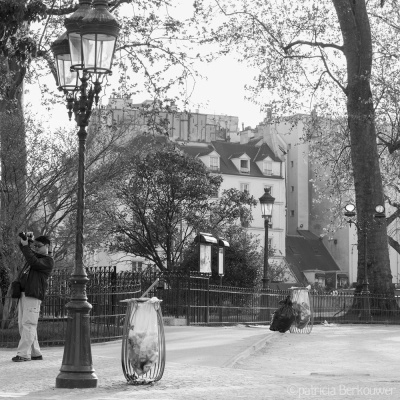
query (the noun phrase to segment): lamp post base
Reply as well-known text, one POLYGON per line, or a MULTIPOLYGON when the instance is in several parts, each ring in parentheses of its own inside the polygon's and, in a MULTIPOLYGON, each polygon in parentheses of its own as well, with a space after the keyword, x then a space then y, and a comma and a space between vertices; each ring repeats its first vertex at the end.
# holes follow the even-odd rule
POLYGON ((60 372, 56 379, 56 388, 67 388, 71 389, 76 388, 96 388, 97 386, 98 378, 94 372, 90 373, 80 372, 60 372))
POLYGON ((86 300, 86 284, 88 280, 87 276, 75 274, 71 276, 71 288, 72 300, 66 305, 67 313, 68 311, 66 338, 63 359, 59 374, 56 379, 56 388, 92 388, 97 387, 97 378, 92 362, 90 335, 90 318, 89 314, 92 307, 86 300))

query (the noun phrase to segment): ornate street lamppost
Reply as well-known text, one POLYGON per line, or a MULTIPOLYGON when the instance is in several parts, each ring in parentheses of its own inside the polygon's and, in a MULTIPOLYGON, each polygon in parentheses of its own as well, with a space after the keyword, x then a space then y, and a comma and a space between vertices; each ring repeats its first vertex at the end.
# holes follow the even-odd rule
POLYGON ((88 279, 83 263, 83 241, 85 198, 85 167, 87 128, 92 111, 94 101, 97 105, 102 82, 105 75, 110 74, 117 39, 119 31, 119 24, 108 10, 108 0, 85 0, 80 0, 78 9, 65 22, 67 32, 62 35, 53 43, 52 48, 56 62, 59 89, 65 93, 69 118, 74 114, 76 123, 79 128, 78 133, 79 145, 76 240, 76 246, 74 270, 70 278, 71 286, 71 300, 66 306, 68 312, 67 329, 62 365, 59 374, 56 379, 56 388, 92 388, 97 386, 97 378, 92 363, 90 336, 90 319, 89 314, 92 307, 87 301, 86 286, 88 279))
POLYGON ((269 279, 268 276, 268 271, 269 267, 268 262, 268 253, 269 249, 268 240, 268 230, 272 216, 272 211, 275 198, 271 196, 270 192, 270 188, 265 188, 264 190, 265 192, 262 197, 258 198, 261 206, 261 212, 264 219, 265 234, 264 249, 264 265, 263 276, 262 280, 264 289, 268 288, 269 279))
MULTIPOLYGON (((347 222, 348 222, 350 226, 353 224, 356 226, 358 232, 360 232, 363 234, 364 244, 364 275, 362 285, 361 295, 363 296, 363 311, 365 315, 366 319, 370 320, 372 317, 370 309, 369 296, 370 293, 369 288, 368 276, 367 265, 367 255, 368 257, 367 249, 367 245, 368 225, 365 219, 362 226, 353 219, 356 215, 356 209, 354 204, 349 203, 345 207, 345 211, 344 215, 349 218, 347 222)), ((385 208, 381 205, 377 205, 375 208, 374 218, 378 219, 385 218, 385 208)))

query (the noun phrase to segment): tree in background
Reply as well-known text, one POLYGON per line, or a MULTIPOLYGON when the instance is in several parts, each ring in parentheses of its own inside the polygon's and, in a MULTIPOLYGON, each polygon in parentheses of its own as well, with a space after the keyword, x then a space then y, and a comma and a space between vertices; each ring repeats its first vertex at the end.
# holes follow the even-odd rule
MULTIPOLYGON (((27 167, 24 97, 24 84, 39 83, 42 93, 35 106, 42 105, 51 117, 53 102, 64 103, 63 95, 57 93, 55 78, 52 84, 48 84, 51 74, 55 75, 54 61, 50 48, 52 42, 65 31, 63 20, 77 10, 78 3, 64 0, 57 2, 50 0, 2 0, 0 4, 0 97, 1 184, 3 233, 3 253, 12 253, 13 243, 5 243, 6 238, 15 236, 24 224, 27 176, 27 167)), ((164 0, 140 0, 133 3, 129 0, 109 1, 110 10, 116 14, 121 24, 121 34, 117 45, 115 62, 119 68, 120 84, 117 90, 120 96, 128 97, 143 91, 154 99, 155 104, 162 102, 169 104, 176 100, 183 99, 183 105, 188 96, 187 88, 194 84, 196 74, 191 66, 193 60, 189 54, 186 44, 190 39, 185 31, 185 22, 174 18, 174 7, 164 0), (141 79, 129 81, 132 73, 140 75, 141 79), (168 93, 172 87, 178 87, 175 97, 168 93), (144 81, 140 88, 138 81, 144 81)))
MULTIPOLYGON (((29 124, 25 119, 27 112, 24 108, 24 84, 38 83, 41 90, 40 100, 35 103, 35 107, 43 106, 51 117, 53 102, 64 102, 63 96, 56 92, 56 81, 49 85, 49 75, 55 75, 54 61, 50 49, 51 43, 65 31, 63 20, 77 10, 77 2, 46 0, 1 0, 0 5, 0 140, 1 179, 0 184, 1 208, 0 261, 3 269, 13 277, 19 264, 19 254, 14 250, 16 233, 30 226, 37 232, 47 231, 63 238, 63 245, 54 251, 61 257, 65 257, 72 238, 75 204, 75 154, 51 152, 45 160, 45 167, 30 164, 32 160, 27 150, 29 124), (31 212, 38 206, 43 214, 31 212)), ((128 97, 143 91, 154 99, 155 103, 164 102, 169 104, 175 100, 183 99, 183 105, 188 97, 187 87, 194 83, 196 74, 191 67, 192 60, 189 54, 186 39, 190 39, 185 30, 185 22, 173 17, 172 6, 165 0, 119 0, 109 2, 112 11, 117 15, 122 27, 116 53, 116 63, 119 67, 120 85, 117 91, 121 96, 128 97), (145 82, 140 88, 136 80, 129 80, 133 73, 141 76, 145 82), (174 97, 167 92, 173 87, 179 87, 174 97)), ((33 139, 29 135, 29 140, 49 150, 55 150, 57 135, 48 138, 48 142, 40 141, 39 130, 35 130, 33 139)), ((88 177, 86 187, 87 193, 99 186, 99 175, 92 174, 93 181, 88 177)), ((89 170, 100 170, 99 163, 103 157, 101 152, 88 164, 89 170)), ((114 172, 109 165, 103 169, 103 178, 114 172)), ((88 236, 85 243, 90 245, 89 240, 96 241, 96 237, 88 236)), ((95 201, 97 196, 92 196, 90 200, 95 201)))
MULTIPOLYGON (((35 119, 33 115, 26 115, 27 155, 27 174, 25 192, 25 198, 20 198, 26 206, 20 209, 21 214, 17 216, 12 213, 16 210, 6 201, 2 202, 2 211, 5 217, 0 222, 0 226, 3 236, 7 231, 7 227, 13 224, 15 231, 33 231, 35 236, 46 234, 53 238, 53 254, 57 268, 65 267, 72 270, 73 264, 73 254, 76 224, 76 202, 77 150, 75 133, 71 131, 61 130, 49 133, 42 128, 43 122, 35 119)), ((116 162, 119 157, 116 144, 125 133, 124 131, 110 126, 108 130, 99 135, 93 129, 87 148, 87 168, 86 193, 90 199, 89 208, 95 206, 96 194, 103 186, 106 181, 120 175, 120 169, 116 162)), ((2 262, 0 269, 2 276, 1 286, 4 309, 0 316, 5 321, 11 318, 15 304, 6 294, 10 292, 10 282, 16 277, 18 270, 23 264, 23 260, 17 246, 17 236, 1 237, 0 254, 2 262), (9 250, 5 251, 8 247, 7 243, 11 243, 9 250)), ((98 247, 103 239, 95 235, 89 235, 86 239, 86 245, 89 249, 98 247)), ((99 223, 94 214, 88 213, 87 224, 88 228, 99 223)), ((3 192, 3 197, 11 194, 3 192)), ((7 164, 2 168, 8 168, 7 164)))
POLYGON ((114 237, 110 244, 110 249, 143 257, 156 265, 160 270, 176 268, 180 263, 183 250, 196 234, 202 230, 212 231, 229 225, 243 215, 251 215, 249 208, 255 205, 255 200, 246 193, 232 189, 222 192, 219 198, 215 198, 222 180, 221 176, 209 172, 203 162, 186 154, 175 144, 162 137, 141 136, 134 139, 130 145, 125 144, 125 150, 120 162, 124 172, 124 180, 111 181, 105 186, 101 207, 96 211, 101 214, 104 222, 98 230, 111 233, 114 237))
MULTIPOLYGON (((358 223, 363 226, 366 221, 371 227, 367 241, 370 289, 375 292, 393 292, 392 279, 389 262, 388 242, 385 225, 373 224, 374 206, 385 203, 377 144, 376 121, 376 109, 386 94, 381 83, 398 79, 398 64, 394 55, 398 53, 397 42, 398 29, 400 18, 398 2, 373 1, 331 0, 304 2, 256 2, 220 0, 198 0, 196 4, 198 14, 202 14, 205 18, 198 22, 203 27, 199 33, 207 43, 219 43, 223 54, 235 50, 239 52, 241 60, 260 71, 249 88, 251 99, 259 102, 264 109, 272 104, 274 111, 281 115, 312 109, 330 119, 345 118, 348 130, 358 223), (264 99, 267 90, 268 102, 264 99)), ((359 231, 358 262, 358 280, 364 280, 364 247, 363 234, 359 231)))
MULTIPOLYGON (((247 232, 246 228, 236 224, 233 224, 213 234, 217 237, 221 237, 228 242, 230 246, 225 249, 225 266, 224 275, 222 281, 224 286, 228 286, 260 289, 262 286, 264 253, 262 248, 260 251, 260 241, 256 235, 247 232)), ((183 261, 180 267, 183 270, 199 271, 199 249, 198 244, 192 241, 183 254, 183 261)), ((273 260, 275 253, 275 248, 269 248, 269 264, 268 277, 270 281, 286 281, 284 267, 273 260)), ((213 245, 212 252, 212 263, 213 269, 211 279, 211 283, 216 284, 220 284, 220 278, 216 269, 218 262, 218 247, 213 245)))

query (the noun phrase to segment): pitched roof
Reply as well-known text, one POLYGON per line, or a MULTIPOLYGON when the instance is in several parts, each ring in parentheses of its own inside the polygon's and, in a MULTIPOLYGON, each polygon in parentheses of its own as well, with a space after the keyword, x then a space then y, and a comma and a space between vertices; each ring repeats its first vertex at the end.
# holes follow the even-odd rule
POLYGON ((315 271, 324 272, 340 271, 340 269, 320 239, 310 231, 298 230, 299 236, 286 236, 286 258, 289 264, 293 266, 292 270, 296 277, 300 281, 304 281, 304 271, 315 270, 315 271))
POLYGON ((181 149, 186 153, 194 157, 199 157, 207 155, 213 152, 214 148, 210 145, 205 145, 201 146, 195 145, 185 144, 180 146, 181 149))
MULTIPOLYGON (((265 177, 265 176, 256 164, 256 161, 260 161, 269 156, 274 162, 282 162, 280 158, 275 155, 265 142, 259 147, 252 144, 243 144, 230 142, 214 141, 210 144, 202 143, 191 143, 189 142, 181 145, 181 149, 188 154, 194 157, 199 157, 207 155, 214 151, 218 153, 220 157, 220 172, 224 174, 237 175, 242 175, 233 163, 232 159, 240 157, 245 154, 250 158, 250 174, 247 176, 252 176, 265 177)), ((282 179, 281 177, 272 175, 267 177, 274 179, 282 179)))
MULTIPOLYGON (((261 152, 262 154, 266 154, 272 158, 275 162, 282 162, 279 158, 275 156, 271 149, 264 143, 260 148, 252 144, 244 144, 229 142, 212 141, 212 144, 216 151, 220 156, 220 172, 233 175, 242 175, 235 166, 232 161, 232 157, 239 157, 245 153, 250 157, 250 176, 254 176, 265 177, 265 176, 255 163, 257 155, 261 152)), ((274 178, 274 176, 269 176, 270 178, 274 178)))
POLYGON ((230 159, 234 158, 238 158, 246 154, 244 151, 239 152, 235 153, 234 153, 229 156, 230 159))

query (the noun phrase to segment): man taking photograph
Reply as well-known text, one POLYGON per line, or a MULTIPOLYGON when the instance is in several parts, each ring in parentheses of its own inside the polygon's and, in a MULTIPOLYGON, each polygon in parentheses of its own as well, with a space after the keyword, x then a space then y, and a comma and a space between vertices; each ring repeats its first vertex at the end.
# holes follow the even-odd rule
POLYGON ((41 303, 44 299, 45 293, 48 285, 47 281, 51 273, 54 266, 54 259, 49 255, 50 239, 46 236, 39 236, 33 240, 25 235, 20 235, 20 242, 19 246, 25 258, 26 262, 18 277, 21 287, 21 295, 18 305, 18 322, 20 339, 16 356, 11 361, 18 362, 43 359, 38 341, 37 332, 37 328, 41 303), (30 241, 32 244, 30 248, 30 241))

